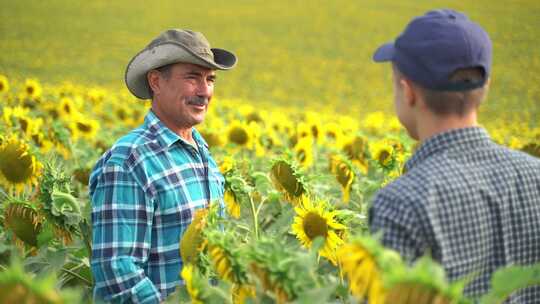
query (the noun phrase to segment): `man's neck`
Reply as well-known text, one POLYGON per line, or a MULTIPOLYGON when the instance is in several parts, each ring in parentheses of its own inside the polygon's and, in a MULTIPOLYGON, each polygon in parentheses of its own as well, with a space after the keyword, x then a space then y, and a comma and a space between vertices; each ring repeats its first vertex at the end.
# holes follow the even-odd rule
POLYGON ((423 116, 423 118, 418 121, 417 129, 418 131, 418 138, 420 142, 422 142, 438 134, 455 129, 465 128, 478 126, 476 110, 462 117, 461 116, 453 115, 443 117, 435 115, 431 113, 427 115, 423 116))
POLYGON ((190 128, 188 129, 182 129, 177 131, 176 133, 181 137, 188 142, 192 144, 196 143, 195 142, 192 135, 192 129, 190 128))
POLYGON ((188 142, 192 144, 195 144, 195 142, 192 135, 192 127, 179 127, 174 124, 166 119, 166 116, 161 114, 160 110, 154 107, 152 107, 152 111, 165 126, 188 142))

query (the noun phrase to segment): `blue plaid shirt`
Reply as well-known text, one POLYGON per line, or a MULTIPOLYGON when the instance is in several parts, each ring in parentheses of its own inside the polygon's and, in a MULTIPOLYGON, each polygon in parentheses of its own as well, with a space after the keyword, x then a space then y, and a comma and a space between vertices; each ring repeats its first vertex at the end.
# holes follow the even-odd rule
POLYGON ((206 143, 198 132, 193 128, 192 134, 198 148, 192 145, 166 127, 151 110, 145 118, 144 124, 123 137, 107 152, 98 161, 91 175, 89 188, 92 204, 93 244, 91 262, 91 266, 95 281, 94 298, 98 301, 111 301, 117 303, 157 303, 163 300, 181 284, 180 274, 182 262, 179 250, 179 240, 190 223, 195 210, 208 206, 209 202, 219 201, 223 208, 224 179, 211 156, 206 143))
MULTIPOLYGON (((465 289, 465 295, 477 298, 489 289, 492 275, 497 268, 512 265, 526 265, 540 262, 540 159, 495 144, 484 129, 476 127, 453 130, 436 135, 424 142, 407 163, 405 174, 378 192, 370 209, 370 228, 372 232, 382 231, 383 244, 401 253, 407 261, 412 261, 425 254, 429 254, 443 265, 450 280, 456 280, 472 274, 477 276, 465 289)), ((540 287, 533 287, 514 294, 511 303, 537 303, 540 298, 540 287)))

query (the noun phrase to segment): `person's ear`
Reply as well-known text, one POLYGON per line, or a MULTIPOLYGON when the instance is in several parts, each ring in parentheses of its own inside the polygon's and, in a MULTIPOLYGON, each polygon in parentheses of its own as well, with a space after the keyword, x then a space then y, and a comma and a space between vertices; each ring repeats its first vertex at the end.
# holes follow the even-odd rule
POLYGON ((403 78, 399 80, 399 85, 401 86, 403 93, 404 100, 405 104, 409 106, 410 107, 414 107, 416 103, 417 99, 417 93, 415 90, 414 86, 410 80, 403 78))
POLYGON ((147 80, 151 90, 155 94, 159 93, 159 89, 160 85, 159 80, 160 74, 159 72, 155 70, 152 70, 147 73, 147 80))

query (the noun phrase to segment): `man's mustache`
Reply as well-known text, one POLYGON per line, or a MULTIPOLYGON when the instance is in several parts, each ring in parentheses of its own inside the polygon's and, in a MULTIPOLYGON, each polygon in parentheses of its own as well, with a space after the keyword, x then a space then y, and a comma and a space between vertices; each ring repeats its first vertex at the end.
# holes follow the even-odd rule
POLYGON ((208 105, 209 100, 207 99, 209 98, 198 96, 194 96, 188 99, 187 98, 187 103, 189 104, 201 106, 205 105, 204 106, 208 105))

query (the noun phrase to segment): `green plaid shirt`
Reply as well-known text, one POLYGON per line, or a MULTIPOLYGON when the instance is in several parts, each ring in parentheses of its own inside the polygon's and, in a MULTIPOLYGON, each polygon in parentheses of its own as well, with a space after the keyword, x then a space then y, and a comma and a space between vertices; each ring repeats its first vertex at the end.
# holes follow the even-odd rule
POLYGON ((145 118, 144 124, 123 137, 99 159, 91 175, 89 188, 92 204, 93 247, 92 251, 91 266, 95 279, 94 300, 99 301, 111 301, 117 303, 157 303, 165 299, 182 281, 179 276, 182 266, 182 262, 179 250, 179 240, 192 220, 195 210, 208 206, 208 202, 218 201, 223 208, 224 179, 210 153, 207 144, 194 128, 192 132, 197 147, 193 146, 169 129, 150 111, 145 118))

